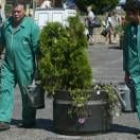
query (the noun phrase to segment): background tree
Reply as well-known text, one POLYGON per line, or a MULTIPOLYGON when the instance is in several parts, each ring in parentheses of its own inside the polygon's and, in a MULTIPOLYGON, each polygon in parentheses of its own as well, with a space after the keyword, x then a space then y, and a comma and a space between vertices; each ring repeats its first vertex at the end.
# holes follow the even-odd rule
POLYGON ((86 7, 90 5, 92 5, 92 7, 95 13, 97 14, 101 14, 112 9, 117 6, 117 4, 120 2, 117 0, 75 0, 76 2, 76 4, 81 11, 86 11, 86 7))

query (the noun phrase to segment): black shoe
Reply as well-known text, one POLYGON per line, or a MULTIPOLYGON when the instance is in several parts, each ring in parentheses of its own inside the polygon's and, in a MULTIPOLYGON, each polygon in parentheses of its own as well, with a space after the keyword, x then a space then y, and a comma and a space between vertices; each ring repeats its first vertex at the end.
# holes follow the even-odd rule
POLYGON ((24 122, 20 124, 19 123, 18 127, 23 128, 36 128, 36 122, 28 123, 24 123, 24 122))
POLYGON ((0 131, 2 131, 10 129, 10 125, 8 123, 4 122, 0 122, 0 131))

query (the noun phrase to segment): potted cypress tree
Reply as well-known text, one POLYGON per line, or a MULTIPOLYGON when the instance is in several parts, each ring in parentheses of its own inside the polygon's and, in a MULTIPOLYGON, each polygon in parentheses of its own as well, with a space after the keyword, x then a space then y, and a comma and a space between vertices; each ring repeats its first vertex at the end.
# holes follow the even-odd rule
POLYGON ((84 33, 84 26, 80 21, 78 16, 68 18, 68 25, 66 28, 59 23, 48 23, 43 29, 41 33, 40 40, 39 71, 42 86, 47 90, 48 94, 53 96, 53 111, 54 127, 56 132, 63 133, 68 133, 75 134, 93 132, 102 131, 104 132, 110 129, 111 112, 110 110, 113 106, 116 101, 116 98, 109 98, 112 91, 115 92, 111 88, 103 85, 99 86, 92 85, 92 72, 88 57, 87 50, 87 41, 86 37, 84 33))

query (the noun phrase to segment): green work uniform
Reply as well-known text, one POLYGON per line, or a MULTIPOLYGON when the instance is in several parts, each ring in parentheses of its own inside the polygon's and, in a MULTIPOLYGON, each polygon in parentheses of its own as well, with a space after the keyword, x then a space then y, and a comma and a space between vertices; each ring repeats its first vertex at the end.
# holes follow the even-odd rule
POLYGON ((39 29, 38 27, 30 17, 24 17, 20 24, 19 24, 17 28, 13 28, 12 25, 13 21, 12 17, 8 19, 7 20, 2 27, 1 36, 1 43, 3 44, 5 51, 5 57, 1 67, 0 89, 0 121, 3 122, 10 122, 12 117, 13 107, 14 97, 13 92, 14 94, 14 88, 17 82, 19 85, 22 97, 22 113, 23 121, 26 123, 30 123, 35 120, 36 114, 36 110, 31 107, 29 103, 29 100, 27 95, 28 91, 27 89, 30 84, 32 83, 34 70, 34 59, 33 54, 35 54, 38 48, 39 33, 39 29))
POLYGON ((123 65, 124 71, 128 73, 134 84, 135 93, 136 99, 136 105, 139 121, 140 119, 140 25, 136 25, 128 23, 125 28, 123 44, 123 65))

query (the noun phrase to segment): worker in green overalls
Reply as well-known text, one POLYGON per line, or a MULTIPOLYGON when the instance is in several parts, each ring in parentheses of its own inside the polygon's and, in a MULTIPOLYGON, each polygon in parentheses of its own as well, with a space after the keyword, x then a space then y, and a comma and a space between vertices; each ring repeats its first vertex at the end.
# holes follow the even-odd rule
POLYGON ((12 16, 6 20, 1 30, 1 41, 0 48, 2 53, 3 48, 5 51, 5 57, 1 67, 0 86, 0 131, 9 129, 13 111, 14 95, 14 88, 17 83, 19 85, 22 97, 22 112, 23 124, 22 126, 26 128, 34 127, 35 125, 36 114, 36 110, 30 106, 29 101, 27 94, 28 90, 27 91, 28 86, 32 83, 34 71, 34 58, 33 54, 35 54, 38 48, 39 33, 39 29, 38 27, 30 17, 26 17, 25 14, 25 5, 22 3, 16 3, 16 4, 13 9, 12 16))
MULTIPOLYGON (((135 91, 136 101, 136 106, 139 122, 140 120, 140 15, 139 17, 140 12, 139 10, 140 6, 139 1, 137 1, 133 0, 135 1, 130 1, 126 3, 125 7, 126 15, 126 23, 124 29, 123 49, 123 66, 125 73, 125 81, 128 82, 129 82, 130 78, 133 82, 135 91)), ((140 139, 140 132, 139 130, 137 137, 140 139)))

